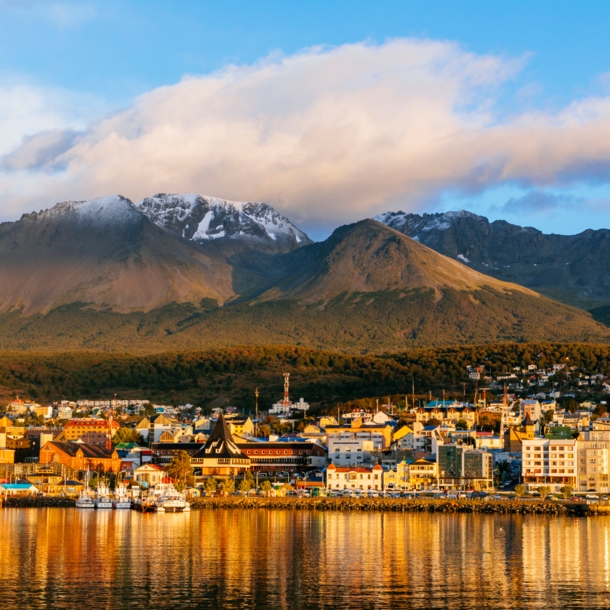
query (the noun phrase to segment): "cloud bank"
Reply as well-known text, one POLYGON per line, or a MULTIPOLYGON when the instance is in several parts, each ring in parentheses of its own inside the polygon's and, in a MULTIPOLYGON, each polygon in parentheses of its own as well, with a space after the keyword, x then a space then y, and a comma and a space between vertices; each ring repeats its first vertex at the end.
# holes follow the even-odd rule
MULTIPOLYGON (((153 90, 135 100, 131 107, 89 123, 84 129, 50 127, 22 130, 21 141, 0 157, 0 212, 5 218, 66 199, 86 199, 118 192, 135 200, 158 192, 195 192, 240 200, 260 200, 270 202, 299 222, 320 218, 332 223, 355 220, 397 206, 410 211, 420 210, 444 192, 476 193, 507 183, 542 189, 583 181, 607 183, 610 173, 610 97, 580 99, 556 112, 530 112, 502 118, 493 111, 502 86, 518 72, 523 61, 469 53, 452 43, 429 40, 399 39, 379 45, 361 43, 332 48, 314 48, 289 57, 271 57, 252 66, 231 66, 210 75, 185 77, 180 83, 153 90)), ((535 207, 545 201, 524 202, 535 207)))

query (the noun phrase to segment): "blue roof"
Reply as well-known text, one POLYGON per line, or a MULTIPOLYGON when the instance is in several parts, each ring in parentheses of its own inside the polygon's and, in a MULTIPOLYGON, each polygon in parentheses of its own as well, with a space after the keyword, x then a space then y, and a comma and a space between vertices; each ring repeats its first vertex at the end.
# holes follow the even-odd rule
POLYGON ((0 484, 0 487, 10 490, 27 490, 35 486, 32 484, 10 483, 3 483, 5 484, 0 484))

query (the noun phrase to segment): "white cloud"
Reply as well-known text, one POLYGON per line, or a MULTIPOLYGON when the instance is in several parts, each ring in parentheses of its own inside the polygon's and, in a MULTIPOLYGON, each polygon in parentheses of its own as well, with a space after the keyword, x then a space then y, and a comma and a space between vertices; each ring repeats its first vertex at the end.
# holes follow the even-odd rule
POLYGON ((447 190, 480 191, 508 182, 545 187, 566 184, 573 180, 607 181, 610 167, 610 97, 579 100, 555 114, 531 112, 500 121, 492 112, 499 87, 519 69, 522 61, 471 54, 450 43, 427 40, 394 40, 381 45, 356 44, 330 49, 320 48, 243 67, 232 66, 208 76, 186 78, 180 83, 154 90, 136 99, 131 108, 93 123, 79 136, 54 133, 38 138, 31 129, 22 147, 5 156, 5 172, 0 177, 0 191, 13 210, 46 206, 63 199, 83 199, 116 192, 135 199, 158 192, 198 192, 243 200, 266 200, 297 219, 325 218, 332 222, 358 219, 395 205, 414 210, 447 190))

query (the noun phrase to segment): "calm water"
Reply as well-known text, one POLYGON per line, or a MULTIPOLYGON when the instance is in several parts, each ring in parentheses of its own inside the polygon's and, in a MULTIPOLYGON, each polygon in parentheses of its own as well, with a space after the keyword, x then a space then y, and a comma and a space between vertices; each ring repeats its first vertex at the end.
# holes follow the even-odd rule
POLYGON ((0 514, 0 608, 89 608, 93 609, 126 608, 478 608, 603 608, 610 606, 610 519, 578 519, 510 516, 353 513, 347 514, 252 510, 197 511, 190 514, 144 515, 129 511, 88 512, 71 509, 1 509, 0 514))

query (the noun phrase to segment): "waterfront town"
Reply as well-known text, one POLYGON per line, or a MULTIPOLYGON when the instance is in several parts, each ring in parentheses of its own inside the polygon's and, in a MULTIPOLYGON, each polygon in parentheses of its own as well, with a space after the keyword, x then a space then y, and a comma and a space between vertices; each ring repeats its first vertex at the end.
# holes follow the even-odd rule
POLYGON ((111 496, 120 494, 127 503, 144 502, 161 490, 185 497, 234 495, 388 497, 412 496, 418 493, 446 494, 450 497, 538 497, 583 499, 606 502, 609 491, 610 416, 604 400, 580 400, 594 388, 598 397, 610 392, 610 382, 601 375, 589 375, 560 363, 542 371, 531 365, 494 378, 486 375, 484 366, 471 366, 464 375, 477 384, 472 400, 404 395, 402 402, 379 399, 373 409, 334 410, 313 415, 306 400, 291 401, 288 374, 284 374, 284 396, 275 404, 248 414, 233 405, 207 411, 193 405, 158 405, 145 400, 67 400, 44 405, 16 397, 3 407, 0 419, 0 496, 56 496, 80 498, 84 506, 112 505, 111 496), (552 380, 561 374, 564 381, 560 384, 552 380))

